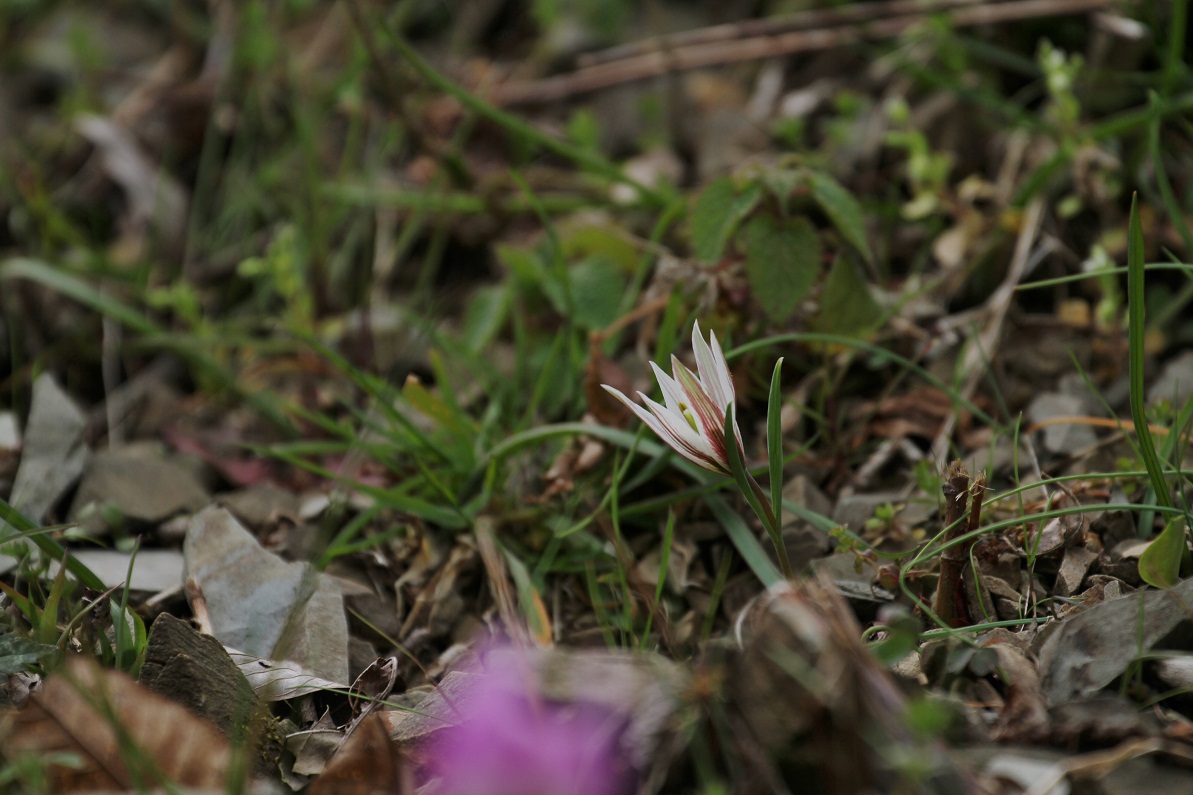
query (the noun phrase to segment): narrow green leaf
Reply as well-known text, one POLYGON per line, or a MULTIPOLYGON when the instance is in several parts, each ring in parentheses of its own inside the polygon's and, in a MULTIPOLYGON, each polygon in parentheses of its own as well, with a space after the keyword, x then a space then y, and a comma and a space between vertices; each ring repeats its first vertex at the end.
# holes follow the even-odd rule
POLYGON ((1144 383, 1145 308, 1144 245, 1137 205, 1137 196, 1133 195, 1129 221, 1128 246, 1128 320, 1130 408, 1142 458, 1158 502, 1165 507, 1174 507, 1156 450, 1146 415, 1144 383))
POLYGON ((40 608, 35 605, 32 600, 22 595, 12 587, 0 580, 0 594, 4 595, 30 623, 35 622, 37 616, 40 608))
POLYGON ((517 592, 519 604, 531 634, 536 638, 551 638, 551 628, 544 623, 547 616, 541 612, 542 601, 526 566, 516 555, 501 547, 517 592))
POLYGON ((762 187, 756 182, 751 182, 739 190, 733 178, 725 177, 712 182, 697 197, 692 207, 689 218, 690 232, 694 254, 699 261, 710 264, 718 261, 738 224, 753 208, 761 197, 762 187))
POLYGON ((160 333, 165 331, 143 314, 106 294, 101 290, 61 269, 42 261, 23 258, 14 258, 5 261, 0 267, 0 280, 24 279, 36 282, 116 320, 129 329, 146 334, 160 333))
MULTIPOLYGON (((1164 508, 1173 508, 1173 502, 1154 443, 1146 415, 1144 384, 1145 297, 1144 244, 1137 204, 1137 196, 1133 194, 1128 229, 1128 322, 1130 407, 1140 453, 1157 501, 1164 508)), ((1144 581, 1156 587, 1166 588, 1176 584, 1182 560, 1189 556, 1184 540, 1184 521, 1170 520, 1164 531, 1151 543, 1139 560, 1139 574, 1144 581)))
POLYGON ((848 243, 858 251, 868 263, 873 263, 874 258, 865 235, 863 210, 856 198, 831 177, 823 173, 813 171, 808 173, 808 185, 814 199, 848 243))
POLYGON ((13 258, 0 263, 0 280, 25 279, 39 283, 88 307, 144 335, 143 344, 173 351, 223 387, 238 393, 246 402, 291 435, 297 435, 297 431, 278 406, 276 399, 267 393, 246 389, 236 377, 211 356, 198 349, 190 339, 178 339, 140 312, 81 279, 46 262, 22 258, 13 258))
POLYGON ((1165 528, 1148 546, 1140 556, 1138 566, 1141 578, 1148 584, 1158 588, 1170 588, 1178 583, 1181 559, 1185 549, 1185 527, 1184 518, 1179 516, 1171 518, 1165 528))
POLYGON ((780 526, 782 526, 783 456, 782 444, 780 383, 783 358, 778 358, 774 368, 769 391, 767 419, 767 448, 772 511, 780 526))
POLYGON ((373 498, 378 502, 395 510, 406 512, 442 527, 450 529, 461 529, 467 526, 469 520, 459 510, 437 504, 403 492, 402 487, 388 488, 377 487, 342 476, 301 456, 295 455, 286 449, 270 448, 270 454, 281 460, 357 491, 373 498))
MULTIPOLYGON (((586 423, 572 422, 537 426, 526 431, 510 435, 489 450, 478 466, 485 467, 492 461, 503 459, 529 446, 558 438, 577 436, 590 436, 626 450, 637 447, 638 452, 653 458, 671 453, 670 448, 649 439, 638 439, 636 434, 619 429, 586 423)), ((675 455, 675 467, 691 476, 703 470, 675 455)))
POLYGON ((81 583, 87 587, 101 592, 107 589, 104 583, 82 562, 67 555, 66 550, 54 540, 39 532, 37 527, 19 512, 5 501, 0 498, 0 522, 6 523, 18 532, 14 534, 4 534, 4 527, 0 524, 0 544, 19 538, 25 538, 38 547, 40 551, 48 557, 61 563, 81 583))
POLYGON ((820 271, 822 255, 819 234, 806 218, 795 218, 782 222, 768 216, 763 215, 751 219, 744 231, 746 256, 745 269, 753 296, 771 321, 781 322, 790 318, 815 282, 820 271))
POLYGON ((715 494, 708 494, 703 498, 724 528, 735 548, 765 587, 784 580, 781 573, 740 515, 721 497, 715 494))
POLYGON ((58 629, 58 617, 59 607, 66 589, 66 577, 67 569, 62 565, 55 577, 46 600, 35 627, 36 640, 43 643, 53 643, 57 641, 58 629))
POLYGON ((638 647, 640 651, 645 650, 652 628, 654 615, 660 603, 669 569, 676 517, 674 510, 669 508, 667 522, 664 529, 663 540, 660 556, 659 568, 656 577, 656 586, 651 610, 647 614, 646 624, 640 637, 638 647))

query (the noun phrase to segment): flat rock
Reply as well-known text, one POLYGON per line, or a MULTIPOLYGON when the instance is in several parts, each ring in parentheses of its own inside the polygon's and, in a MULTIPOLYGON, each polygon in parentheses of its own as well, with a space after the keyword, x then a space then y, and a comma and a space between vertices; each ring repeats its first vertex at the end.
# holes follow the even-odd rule
MULTIPOLYGON (((92 549, 73 550, 71 555, 89 568, 108 587, 114 587, 128 580, 131 590, 153 593, 160 593, 182 587, 184 563, 181 551, 170 549, 139 550, 133 563, 131 578, 129 578, 129 565, 133 554, 116 550, 92 549)), ((50 570, 50 576, 55 576, 59 565, 55 561, 50 570)))
POLYGON ((50 508, 77 479, 86 466, 89 452, 82 438, 87 419, 49 373, 44 373, 34 382, 31 408, 24 435, 24 447, 9 503, 33 523, 40 523, 50 508))
POLYGON ((1167 362, 1159 375, 1146 392, 1148 403, 1156 403, 1163 400, 1172 400, 1174 407, 1180 408, 1193 394, 1193 351, 1185 351, 1167 362))
POLYGON ((263 482, 220 496, 217 502, 226 508, 242 522, 251 528, 260 529, 274 525, 281 519, 288 519, 297 525, 300 505, 298 495, 271 483, 263 482))
POLYGON ((210 496, 191 470, 168 456, 164 450, 156 446, 137 445, 94 454, 88 465, 70 513, 71 517, 80 518, 87 506, 100 506, 114 510, 127 519, 148 524, 158 524, 178 514, 196 511, 210 503, 210 496))
MULTIPOLYGON (((1025 416, 1029 423, 1036 423, 1056 419, 1086 416, 1088 412, 1086 401, 1076 396, 1058 393, 1046 392, 1040 394, 1030 403, 1025 412, 1025 416)), ((1070 454, 1094 444, 1098 439, 1094 431, 1090 426, 1064 422, 1042 428, 1042 446, 1050 452, 1062 454, 1070 454)))

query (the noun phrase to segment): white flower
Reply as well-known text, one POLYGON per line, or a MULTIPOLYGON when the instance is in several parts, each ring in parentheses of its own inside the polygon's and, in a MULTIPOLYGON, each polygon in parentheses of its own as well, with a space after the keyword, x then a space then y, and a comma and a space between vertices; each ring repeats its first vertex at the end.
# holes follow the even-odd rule
MULTIPOLYGON (((698 322, 693 327, 692 344, 697 364, 698 376, 672 355, 672 377, 651 361, 651 365, 663 393, 665 407, 641 393, 637 393, 651 410, 644 409, 612 386, 601 386, 624 403, 667 444, 687 459, 702 467, 718 473, 730 474, 730 470, 724 428, 727 407, 734 399, 734 387, 723 352, 713 332, 708 343, 701 337, 698 322)), ((735 419, 734 432, 739 453, 743 448, 740 432, 735 419)))

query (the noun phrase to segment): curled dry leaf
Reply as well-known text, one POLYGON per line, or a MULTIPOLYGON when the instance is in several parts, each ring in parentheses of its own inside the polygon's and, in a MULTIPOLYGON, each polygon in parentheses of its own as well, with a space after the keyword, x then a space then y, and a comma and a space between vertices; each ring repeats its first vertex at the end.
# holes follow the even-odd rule
POLYGON ((328 762, 344 742, 345 732, 338 728, 328 709, 312 724, 303 730, 289 735, 286 741, 288 751, 294 756, 292 773, 302 777, 317 776, 324 771, 328 762))
POLYGON ((1004 630, 995 630, 988 634, 982 645, 994 651, 998 659, 998 674, 1006 686, 1005 704, 992 731, 994 738, 999 740, 1031 742, 1040 738, 1047 730, 1049 719, 1038 668, 1019 645, 1014 635, 1004 630))
POLYGON ((185 708, 141 686, 120 672, 105 670, 89 659, 74 658, 38 692, 26 706, 0 724, 0 751, 9 761, 28 754, 43 758, 51 754, 71 753, 79 759, 78 768, 47 764, 49 791, 57 793, 143 789, 171 782, 185 787, 222 789, 229 768, 230 748, 227 739, 211 724, 192 715, 185 708))
POLYGON ((0 686, 0 704, 9 705, 20 708, 25 705, 31 696, 41 688, 42 681, 40 676, 22 671, 18 671, 7 676, 5 680, 0 686))
MULTIPOLYGON (((348 698, 354 716, 348 731, 352 732, 384 701, 389 697, 400 679, 397 657, 392 656, 379 658, 369 665, 357 678, 351 688, 354 695, 348 698)), ((406 688, 403 682, 402 689, 406 688)))

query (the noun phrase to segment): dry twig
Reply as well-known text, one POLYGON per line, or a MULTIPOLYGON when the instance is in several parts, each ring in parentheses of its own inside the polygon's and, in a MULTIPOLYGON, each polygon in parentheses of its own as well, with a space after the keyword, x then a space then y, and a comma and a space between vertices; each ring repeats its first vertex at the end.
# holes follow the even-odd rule
POLYGON ((1108 0, 1005 0, 1001 2, 976 2, 964 0, 940 0, 931 4, 898 0, 890 2, 860 4, 830 13, 821 11, 791 17, 707 28, 674 36, 653 39, 589 57, 589 65, 569 73, 538 80, 511 82, 497 88, 489 99, 499 106, 510 106, 551 102, 619 85, 681 71, 822 50, 866 40, 877 40, 898 36, 924 20, 930 13, 944 11, 953 26, 963 27, 1041 17, 1083 13, 1100 10, 1109 4, 1108 0))

